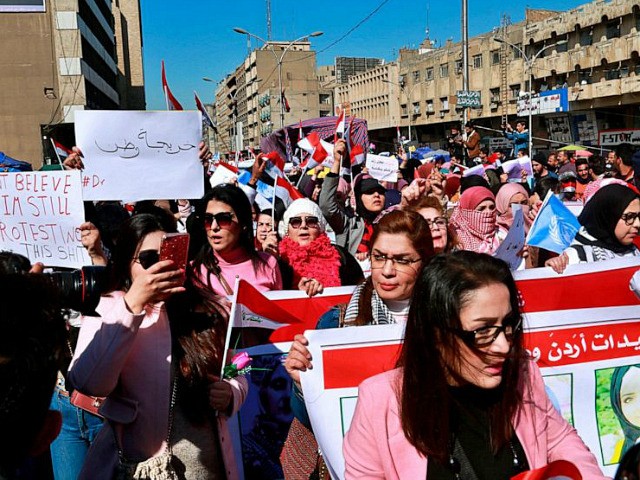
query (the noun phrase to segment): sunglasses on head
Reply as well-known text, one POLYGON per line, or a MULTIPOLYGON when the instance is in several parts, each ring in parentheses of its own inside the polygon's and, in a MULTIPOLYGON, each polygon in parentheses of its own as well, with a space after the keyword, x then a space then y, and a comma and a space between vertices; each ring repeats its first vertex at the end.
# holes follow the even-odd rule
POLYGON ((204 213, 204 225, 206 230, 210 230, 212 227, 214 219, 220 228, 224 228, 229 227, 233 222, 233 212, 220 212, 215 214, 209 213, 204 213))
POLYGON ((319 221, 318 217, 313 216, 309 216, 305 217, 296 216, 290 218, 289 223, 290 226, 295 229, 300 228, 304 220, 307 227, 311 228, 315 228, 319 226, 319 221))
POLYGON ((138 254, 134 260, 142 266, 146 270, 159 261, 159 252, 155 250, 141 250, 138 254))

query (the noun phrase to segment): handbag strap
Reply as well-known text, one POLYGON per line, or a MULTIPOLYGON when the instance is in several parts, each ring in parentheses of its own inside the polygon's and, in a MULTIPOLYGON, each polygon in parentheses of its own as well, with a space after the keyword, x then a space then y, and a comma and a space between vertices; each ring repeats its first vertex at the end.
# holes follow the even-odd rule
POLYGON ((233 291, 230 287, 228 283, 221 273, 221 271, 219 271, 215 273, 215 274, 217 278, 223 287, 227 295, 233 295, 233 291))

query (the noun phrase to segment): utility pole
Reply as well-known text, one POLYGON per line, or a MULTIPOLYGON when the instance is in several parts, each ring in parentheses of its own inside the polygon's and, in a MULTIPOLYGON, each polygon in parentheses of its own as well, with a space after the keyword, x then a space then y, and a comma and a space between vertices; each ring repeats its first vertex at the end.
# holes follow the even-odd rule
MULTIPOLYGON (((508 111, 509 91, 508 74, 509 60, 508 56, 510 51, 507 43, 500 43, 500 71, 501 75, 500 94, 502 116, 502 124, 506 124, 508 121, 508 111)), ((508 27, 511 23, 510 17, 503 13, 500 30, 500 38, 507 38, 508 27)))
POLYGON ((271 2, 270 0, 266 0, 266 4, 267 34, 267 40, 270 41, 272 40, 271 17, 271 2))
MULTIPOLYGON (((468 0, 462 0, 462 60, 463 64, 462 79, 462 91, 469 91, 469 65, 468 48, 469 44, 468 39, 468 0)), ((468 119, 468 109, 466 106, 463 110, 463 125, 467 123, 468 119)))

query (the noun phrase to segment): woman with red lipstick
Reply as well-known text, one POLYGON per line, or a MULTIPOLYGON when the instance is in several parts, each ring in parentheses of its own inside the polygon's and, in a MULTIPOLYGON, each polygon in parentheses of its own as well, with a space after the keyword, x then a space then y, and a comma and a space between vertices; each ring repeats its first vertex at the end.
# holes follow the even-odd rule
POLYGON ((329 238, 325 232, 327 224, 317 204, 306 198, 295 200, 287 209, 280 224, 280 234, 283 239, 279 244, 280 264, 285 289, 296 289, 304 290, 310 296, 321 293, 325 287, 332 287, 346 285, 355 285, 363 279, 362 269, 352 255, 342 247, 332 245, 329 238))
POLYGON ((280 272, 276 258, 266 253, 256 251, 252 223, 252 210, 248 199, 241 189, 231 184, 217 185, 203 197, 197 216, 206 233, 207 242, 196 256, 191 266, 197 277, 219 295, 232 295, 236 277, 251 283, 259 291, 279 290, 283 287, 280 272))
POLYGON ((576 432, 554 408, 546 393, 539 369, 526 355, 522 341, 522 321, 517 288, 507 264, 488 255, 465 251, 436 256, 423 271, 415 286, 398 368, 370 378, 359 386, 359 396, 352 422, 343 444, 346 466, 345 479, 372 478, 400 479, 411 478, 433 480, 448 479, 508 480, 520 472, 542 467, 553 461, 563 459, 571 462, 580 470, 583 479, 605 479, 595 459, 576 432))

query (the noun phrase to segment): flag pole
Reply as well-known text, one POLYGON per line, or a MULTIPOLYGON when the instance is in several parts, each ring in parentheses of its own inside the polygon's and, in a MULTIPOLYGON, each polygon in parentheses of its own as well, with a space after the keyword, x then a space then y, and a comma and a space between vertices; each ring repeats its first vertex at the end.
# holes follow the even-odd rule
POLYGON ((275 206, 276 200, 277 194, 276 196, 277 188, 277 183, 278 175, 276 174, 274 178, 273 192, 272 203, 272 226, 275 227, 275 206))
POLYGON ((167 90, 167 85, 163 86, 164 94, 165 98, 166 110, 170 110, 169 106, 169 102, 167 90))
MULTIPOLYGON (((228 322, 227 327, 225 342, 225 347, 224 347, 221 367, 220 376, 221 381, 224 375, 224 369, 228 356, 228 352, 230 347, 232 332, 235 322, 235 318, 237 315, 237 299, 239 288, 239 283, 240 279, 237 275, 235 279, 234 290, 233 294, 231 297, 232 305, 228 322)), ((240 311, 240 316, 242 313, 240 311)))
POLYGON ((60 165, 61 166, 64 168, 63 164, 55 146, 55 144, 52 138, 50 136, 49 139, 52 145, 53 149, 53 150, 60 165))
POLYGON ((299 188, 299 185, 302 179, 308 170, 308 164, 306 164, 303 168, 302 172, 296 184, 296 188, 299 188))

